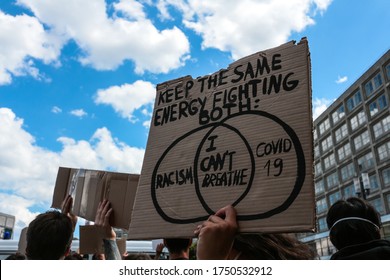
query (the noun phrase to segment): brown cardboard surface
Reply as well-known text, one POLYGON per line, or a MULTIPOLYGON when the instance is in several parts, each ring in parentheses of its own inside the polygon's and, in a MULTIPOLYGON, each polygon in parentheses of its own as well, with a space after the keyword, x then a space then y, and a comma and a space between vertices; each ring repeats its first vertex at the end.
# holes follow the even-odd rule
POLYGON ((153 116, 142 170, 129 231, 129 239, 150 239, 168 237, 191 237, 196 226, 222 207, 231 204, 237 209, 240 232, 294 232, 313 231, 315 227, 315 215, 313 169, 313 152, 311 98, 311 80, 310 57, 307 39, 303 39, 297 44, 290 42, 275 48, 259 52, 239 60, 215 73, 194 79, 188 76, 165 82, 157 86, 153 116))
POLYGON ((57 208, 61 208, 61 204, 67 194, 71 194, 74 198, 73 213, 78 216, 90 221, 94 221, 99 202, 104 199, 108 199, 113 209, 110 222, 113 227, 119 228, 128 229, 130 222, 133 205, 139 178, 139 175, 104 171, 79 169, 63 167, 59 167, 56 183, 53 195, 52 207, 57 208))
POLYGON ((84 226, 79 226, 79 253, 82 254, 100 254, 104 253, 103 241, 99 233, 94 225, 86 225, 84 226))
POLYGON ((24 227, 26 228, 23 228, 20 234, 18 245, 18 252, 22 254, 26 254, 27 240, 27 231, 28 227, 24 227))
MULTIPOLYGON (((79 246, 80 246, 79 251, 80 254, 100 254, 104 253, 104 248, 103 241, 99 233, 94 225, 79 226, 80 237, 79 246)), ((120 253, 122 256, 126 251, 126 238, 116 239, 117 246, 120 253)))

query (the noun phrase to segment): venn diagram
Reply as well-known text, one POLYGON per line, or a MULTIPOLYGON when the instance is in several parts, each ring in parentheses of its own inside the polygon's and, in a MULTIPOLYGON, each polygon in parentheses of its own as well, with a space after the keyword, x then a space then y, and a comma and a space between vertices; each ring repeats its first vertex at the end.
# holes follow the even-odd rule
POLYGON ((290 126, 274 115, 264 111, 247 111, 230 115, 218 123, 211 123, 188 131, 171 143, 161 155, 154 167, 151 182, 151 195, 154 206, 159 215, 168 222, 178 224, 195 223, 206 219, 220 208, 229 204, 242 209, 236 217, 240 220, 254 220, 267 218, 282 212, 289 208, 299 194, 304 182, 306 169, 305 158, 301 143, 296 133, 290 126))

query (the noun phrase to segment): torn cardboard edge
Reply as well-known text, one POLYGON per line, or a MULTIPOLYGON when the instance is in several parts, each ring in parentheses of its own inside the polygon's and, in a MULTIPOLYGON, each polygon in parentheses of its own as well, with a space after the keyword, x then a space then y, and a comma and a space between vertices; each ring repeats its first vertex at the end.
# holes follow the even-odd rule
POLYGON ((110 219, 111 226, 124 229, 128 229, 130 223, 132 210, 134 202, 139 179, 140 175, 105 171, 85 169, 80 169, 64 167, 59 167, 53 195, 52 203, 51 207, 61 209, 62 202, 69 193, 73 198, 73 213, 78 216, 84 218, 89 221, 94 221, 96 213, 99 203, 105 199, 109 201, 113 210, 110 219))

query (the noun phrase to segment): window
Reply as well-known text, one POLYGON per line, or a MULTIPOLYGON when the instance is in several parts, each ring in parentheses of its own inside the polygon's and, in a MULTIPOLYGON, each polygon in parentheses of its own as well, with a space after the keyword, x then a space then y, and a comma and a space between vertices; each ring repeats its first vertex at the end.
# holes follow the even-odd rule
POLYGON ((350 98, 348 98, 346 103, 347 105, 348 110, 351 111, 358 105, 362 102, 362 97, 359 89, 358 91, 353 94, 350 98))
POLYGON ((335 165, 336 161, 335 163, 335 157, 333 153, 330 154, 330 155, 324 158, 324 166, 325 170, 326 170, 335 165))
POLYGON ((380 161, 383 161, 389 158, 390 156, 390 141, 382 145, 377 148, 378 156, 380 161))
POLYGON ((355 196, 355 191, 354 184, 350 184, 346 186, 343 190, 343 195, 345 199, 351 197, 355 196))
POLYGON ((379 198, 375 199, 371 201, 369 201, 372 206, 381 214, 384 214, 385 213, 381 199, 382 198, 379 198))
POLYGON ((325 198, 324 198, 322 199, 321 199, 316 202, 317 212, 317 213, 321 213, 327 211, 327 203, 325 198))
POLYGON ((330 123, 328 118, 326 119, 321 123, 319 125, 319 129, 320 135, 324 134, 330 127, 330 123))
POLYGON ((355 168, 353 162, 341 168, 341 175, 342 181, 345 181, 353 177, 354 177, 355 173, 355 168))
POLYGON ((337 143, 347 136, 348 134, 348 130, 346 122, 345 124, 344 124, 339 128, 335 131, 335 133, 336 143, 337 143))
POLYGON ((341 120, 345 115, 345 112, 344 105, 342 105, 336 109, 337 110, 332 113, 333 124, 335 124, 341 120))
POLYGON ((343 146, 337 150, 338 156, 339 161, 341 161, 348 157, 350 154, 351 156, 351 149, 349 141, 348 143, 347 143, 343 146))
POLYGON ((332 205, 337 201, 341 199, 341 195, 340 192, 336 192, 329 195, 329 201, 330 205, 332 205))
POLYGON ((390 168, 388 168, 382 171, 382 173, 383 181, 385 186, 389 186, 390 184, 390 168))
POLYGON ((318 226, 319 232, 322 232, 327 230, 328 228, 327 229, 326 217, 322 217, 324 218, 319 218, 318 221, 318 226))
POLYGON ((364 87, 365 87, 365 92, 367 97, 368 97, 377 89, 383 84, 381 76, 379 72, 374 78, 367 82, 364 87))
POLYGON ((359 158, 358 159, 358 164, 362 171, 368 170, 374 166, 374 158, 372 152, 370 152, 359 158))
MULTIPOLYGON (((318 239, 314 241, 315 247, 313 244, 313 249, 314 247, 317 253, 320 257, 332 255, 336 250, 329 238, 330 237, 326 237, 324 238, 318 239)), ((319 224, 319 221, 318 222, 319 224)))
POLYGON ((370 187, 371 191, 375 191, 375 190, 379 189, 380 186, 376 174, 372 174, 374 175, 369 176, 370 187))
POLYGON ((387 107, 387 103, 386 96, 383 94, 374 101, 369 105, 370 115, 371 117, 375 115, 382 110, 387 107))
POLYGON ((324 188, 324 182, 325 181, 321 180, 315 183, 315 194, 317 195, 323 193, 325 189, 324 188))
POLYGON ((314 157, 317 158, 320 156, 320 150, 318 145, 315 145, 314 150, 314 157))
POLYGON ((390 207, 390 194, 386 196, 387 200, 387 203, 390 207))
POLYGON ((333 143, 332 138, 332 136, 330 135, 321 142, 322 150, 324 152, 325 152, 332 147, 333 143))
POLYGON ((366 116, 364 112, 365 111, 360 111, 358 114, 351 118, 350 122, 352 130, 355 130, 363 124, 366 123, 366 116))
POLYGON ((370 143, 370 139, 368 131, 366 131, 354 138, 355 151, 360 149, 364 146, 370 143))
POLYGON ((339 180, 338 181, 338 176, 337 172, 334 172, 326 177, 327 185, 328 189, 330 189, 334 187, 338 186, 339 180))
POLYGON ((316 164, 315 167, 315 176, 317 176, 321 174, 322 174, 322 169, 321 162, 320 162, 316 164))
POLYGON ((376 139, 383 135, 385 133, 389 131, 390 129, 390 115, 381 120, 373 126, 374 135, 376 139))
POLYGON ((386 66, 386 71, 387 77, 390 81, 390 63, 386 66))

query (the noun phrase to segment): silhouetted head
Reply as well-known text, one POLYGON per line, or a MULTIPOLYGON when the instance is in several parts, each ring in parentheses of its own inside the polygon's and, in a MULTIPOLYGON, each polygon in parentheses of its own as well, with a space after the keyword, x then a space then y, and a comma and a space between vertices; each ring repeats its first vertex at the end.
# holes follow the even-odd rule
POLYGON ((184 238, 168 238, 164 239, 164 244, 167 248, 170 254, 174 253, 178 254, 184 252, 188 250, 192 243, 192 239, 184 238))
POLYGON ((330 239, 334 246, 339 250, 345 247, 368 242, 376 239, 380 239, 380 229, 381 225, 380 218, 380 214, 376 211, 374 207, 367 202, 357 197, 352 197, 345 200, 340 200, 333 204, 330 208, 327 215, 327 224, 330 231, 329 233, 330 239))
POLYGON ((73 234, 73 228, 71 220, 67 215, 57 211, 48 211, 37 216, 30 224, 27 231, 27 241, 26 254, 29 260, 55 260, 64 258, 69 252, 73 234))

